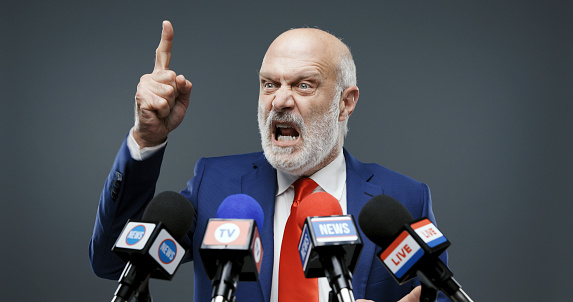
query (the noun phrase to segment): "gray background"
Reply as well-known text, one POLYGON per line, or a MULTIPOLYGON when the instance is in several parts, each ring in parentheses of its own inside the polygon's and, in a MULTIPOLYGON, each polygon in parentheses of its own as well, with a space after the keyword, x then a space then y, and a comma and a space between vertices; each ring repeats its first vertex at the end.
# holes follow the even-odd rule
MULTIPOLYGON (((183 189, 198 157, 258 151, 260 147, 256 121, 257 71, 267 46, 277 34, 292 27, 317 26, 341 37, 352 47, 358 69, 361 98, 351 120, 347 149, 364 162, 376 162, 429 184, 440 229, 452 242, 450 265, 458 280, 475 301, 569 301, 572 265, 569 223, 572 187, 572 34, 572 6, 569 1, 326 1, 319 3, 307 1, 201 1, 58 1, 4 1, 1 10, 1 61, 2 209, 0 213, 0 290, 3 301, 110 301, 117 282, 99 279, 92 274, 87 255, 100 191, 120 143, 132 124, 133 97, 140 75, 151 72, 162 20, 172 20, 175 30, 172 69, 187 76, 194 84, 188 115, 182 125, 171 135, 157 192, 183 189)), ((191 301, 192 292, 192 265, 184 265, 172 282, 154 281, 151 287, 157 301, 191 301)))

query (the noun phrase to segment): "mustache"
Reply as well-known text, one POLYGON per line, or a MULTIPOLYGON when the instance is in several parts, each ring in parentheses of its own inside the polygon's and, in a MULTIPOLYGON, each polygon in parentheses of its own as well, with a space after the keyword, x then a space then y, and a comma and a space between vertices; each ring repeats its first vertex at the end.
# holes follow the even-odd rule
POLYGON ((299 114, 295 114, 289 111, 290 112, 278 112, 274 110, 271 110, 268 115, 266 121, 266 126, 271 127, 273 121, 288 123, 292 123, 293 124, 301 130, 305 128, 304 125, 304 121, 301 115, 299 114))

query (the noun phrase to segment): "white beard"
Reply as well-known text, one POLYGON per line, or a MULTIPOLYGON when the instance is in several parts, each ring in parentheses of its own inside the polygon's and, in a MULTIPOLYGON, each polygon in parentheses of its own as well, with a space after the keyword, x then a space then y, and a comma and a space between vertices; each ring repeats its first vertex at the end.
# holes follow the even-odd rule
POLYGON ((329 157, 339 142, 340 136, 344 134, 341 130, 342 124, 338 122, 339 109, 338 108, 338 102, 333 102, 328 111, 325 115, 313 118, 305 124, 304 120, 300 114, 294 114, 290 111, 283 113, 279 113, 274 110, 270 111, 265 120, 265 113, 263 108, 259 104, 258 113, 258 123, 261 136, 261 142, 265 157, 274 168, 295 176, 300 176, 321 164, 329 157), (301 145, 295 147, 283 147, 277 146, 272 143, 272 121, 290 122, 296 125, 300 132, 301 145))

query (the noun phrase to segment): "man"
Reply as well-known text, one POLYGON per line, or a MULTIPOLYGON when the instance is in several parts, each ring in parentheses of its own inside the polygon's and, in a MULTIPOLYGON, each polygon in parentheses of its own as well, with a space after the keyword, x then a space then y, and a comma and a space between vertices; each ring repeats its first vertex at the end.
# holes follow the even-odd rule
MULTIPOLYGON (((434 221, 429 191, 426 185, 375 164, 363 164, 351 156, 343 147, 347 121, 355 108, 359 95, 354 64, 348 47, 335 37, 321 30, 306 28, 287 31, 275 39, 265 54, 259 73, 260 85, 258 120, 264 154, 260 152, 199 160, 195 168, 195 175, 181 193, 192 202, 197 212, 195 223, 188 234, 193 246, 190 256, 194 261, 195 301, 208 301, 211 296, 211 285, 202 266, 198 251, 208 219, 213 217, 223 199, 232 194, 243 193, 251 196, 260 203, 266 218, 261 233, 264 251, 259 282, 241 282, 236 292, 237 301, 284 301, 280 288, 280 259, 283 234, 294 195, 293 182, 302 177, 310 178, 318 184, 316 191, 325 191, 338 199, 344 212, 358 216, 361 208, 371 197, 381 194, 390 195, 403 202, 415 218, 428 217, 434 221)), ((117 279, 124 265, 110 250, 127 219, 141 216, 146 205, 153 195, 168 134, 180 124, 188 107, 192 84, 181 75, 177 75, 169 69, 173 31, 171 24, 165 20, 153 72, 141 78, 136 95, 136 109, 135 124, 119 152, 102 193, 90 249, 92 267, 98 276, 117 279)), ((379 249, 363 235, 365 243, 353 277, 354 297, 378 301, 418 301, 419 287, 410 292, 418 282, 414 281, 399 287, 374 255, 379 249)), ((316 293, 321 302, 327 301, 329 288, 328 283, 320 279, 316 293)))

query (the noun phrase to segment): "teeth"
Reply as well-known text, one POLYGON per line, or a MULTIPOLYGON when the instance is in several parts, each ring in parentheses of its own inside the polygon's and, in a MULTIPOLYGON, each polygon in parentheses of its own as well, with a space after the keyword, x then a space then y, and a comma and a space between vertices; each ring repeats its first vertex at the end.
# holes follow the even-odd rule
MULTIPOLYGON (((293 136, 282 134, 280 130, 277 130, 276 133, 276 140, 279 141, 296 141, 298 137, 299 136, 293 136)), ((277 124, 274 126, 278 129, 292 129, 293 127, 288 124, 277 124)))
POLYGON ((277 138, 278 141, 292 141, 296 140, 297 137, 293 136, 282 136, 282 135, 277 138))

